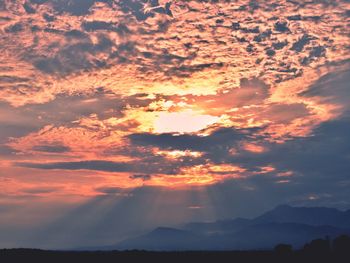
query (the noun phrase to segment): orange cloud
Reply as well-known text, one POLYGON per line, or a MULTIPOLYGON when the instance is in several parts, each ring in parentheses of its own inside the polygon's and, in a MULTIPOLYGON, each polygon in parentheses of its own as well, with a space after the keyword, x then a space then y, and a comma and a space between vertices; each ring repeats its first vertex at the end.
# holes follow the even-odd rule
MULTIPOLYGON (((50 195, 50 187, 65 186, 51 194, 77 192, 88 195, 97 193, 91 187, 90 176, 100 182, 128 188, 149 185, 165 186, 206 185, 247 176, 247 169, 231 163, 220 163, 220 158, 237 158, 242 154, 263 154, 269 151, 268 145, 283 144, 293 139, 311 136, 316 127, 338 117, 349 109, 345 88, 339 83, 346 83, 350 55, 348 51, 349 38, 347 25, 344 21, 350 6, 346 1, 333 1, 331 8, 321 1, 300 5, 290 1, 278 1, 272 10, 269 0, 253 4, 247 0, 235 1, 172 1, 171 14, 157 11, 149 4, 130 5, 129 1, 90 1, 79 7, 55 1, 34 2, 6 1, 0 5, 0 50, 3 59, 0 68, 0 152, 8 184, 3 185, 8 193, 36 192, 40 195, 50 195), (209 138, 225 128, 234 131, 248 129, 254 131, 241 138, 236 138, 227 145, 216 137, 210 141, 211 145, 196 150, 185 144, 179 149, 162 148, 133 145, 130 135, 147 133, 155 135, 187 135, 200 138, 209 138), (87 162, 93 160, 133 164, 137 162, 154 168, 152 173, 138 174, 127 172, 45 170, 15 167, 17 162, 41 164, 64 162, 87 162), (56 179, 39 185, 43 173, 53 175, 56 179), (78 186, 78 182, 71 182, 70 175, 78 177, 85 186, 78 186), (335 81, 339 90, 334 91, 332 85, 335 81), (63 181, 55 176, 64 173, 63 181), (319 10, 319 15, 314 15, 314 10, 319 10)), ((276 172, 277 176, 291 176, 290 172, 281 172, 267 164, 254 172, 260 174, 276 172)), ((159 1, 162 6, 168 1, 159 1)))

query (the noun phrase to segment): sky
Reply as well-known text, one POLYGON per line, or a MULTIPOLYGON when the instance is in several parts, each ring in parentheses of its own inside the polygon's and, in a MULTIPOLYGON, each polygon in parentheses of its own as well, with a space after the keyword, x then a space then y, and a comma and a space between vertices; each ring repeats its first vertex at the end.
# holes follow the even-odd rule
POLYGON ((350 209, 350 51, 350 2, 346 0, 272 1, 174 0, 0 0, 0 247, 19 247, 64 248, 109 245, 157 226, 172 226, 191 221, 207 221, 240 216, 252 217, 279 204, 290 204, 300 206, 323 206, 350 209))

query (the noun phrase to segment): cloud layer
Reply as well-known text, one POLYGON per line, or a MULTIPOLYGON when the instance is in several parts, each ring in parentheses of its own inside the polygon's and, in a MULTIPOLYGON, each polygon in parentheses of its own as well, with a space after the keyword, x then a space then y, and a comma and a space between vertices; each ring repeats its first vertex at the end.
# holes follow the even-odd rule
MULTIPOLYGON (((349 197, 344 189, 349 186, 349 104, 350 98, 349 1, 251 1, 245 0, 231 1, 50 0, 0 1, 0 50, 2 57, 0 68, 0 179, 0 210, 13 211, 22 199, 60 198, 64 196, 89 197, 92 205, 111 204, 115 198, 132 198, 135 191, 154 200, 161 191, 190 191, 192 196, 208 194, 207 202, 198 205, 205 216, 216 212, 222 216, 231 216, 236 208, 249 214, 259 208, 259 199, 267 206, 283 202, 327 205, 343 207, 349 204, 349 197), (250 211, 237 200, 248 202, 252 207, 250 211)), ((129 215, 141 215, 145 208, 139 204, 143 198, 138 196, 129 215)), ((189 207, 197 205, 181 199, 189 207)), ((127 199, 121 208, 129 207, 127 199)))

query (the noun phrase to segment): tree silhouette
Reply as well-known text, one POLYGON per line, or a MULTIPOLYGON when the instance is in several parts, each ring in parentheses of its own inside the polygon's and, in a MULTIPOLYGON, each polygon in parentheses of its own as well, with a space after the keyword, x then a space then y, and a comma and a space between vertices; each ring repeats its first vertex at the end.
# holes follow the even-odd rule
POLYGON ((332 248, 333 246, 333 251, 337 254, 342 254, 342 255, 346 254, 350 255, 350 237, 346 235, 342 235, 334 239, 332 248))
POLYGON ((320 255, 329 254, 331 250, 330 241, 331 240, 327 237, 324 239, 317 239, 313 240, 309 243, 306 244, 303 249, 306 252, 311 254, 320 255))
POLYGON ((275 246, 274 251, 276 254, 281 255, 287 255, 292 254, 293 250, 291 245, 287 244, 279 244, 275 246))

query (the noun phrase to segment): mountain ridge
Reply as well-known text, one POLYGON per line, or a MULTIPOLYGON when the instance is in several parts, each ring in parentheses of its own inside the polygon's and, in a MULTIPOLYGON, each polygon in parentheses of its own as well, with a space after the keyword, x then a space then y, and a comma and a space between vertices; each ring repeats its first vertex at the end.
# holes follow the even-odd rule
POLYGON ((170 251, 175 250, 179 251, 194 250, 235 250, 264 249, 272 249, 277 243, 287 243, 296 248, 300 248, 307 242, 314 239, 327 237, 334 238, 339 235, 344 234, 350 235, 350 210, 342 211, 334 208, 320 207, 295 207, 287 205, 280 205, 268 211, 257 217, 250 219, 240 217, 232 219, 219 220, 212 222, 192 222, 176 227, 158 227, 143 235, 136 237, 127 239, 107 248, 110 249, 126 250, 135 249, 156 251, 170 251))

